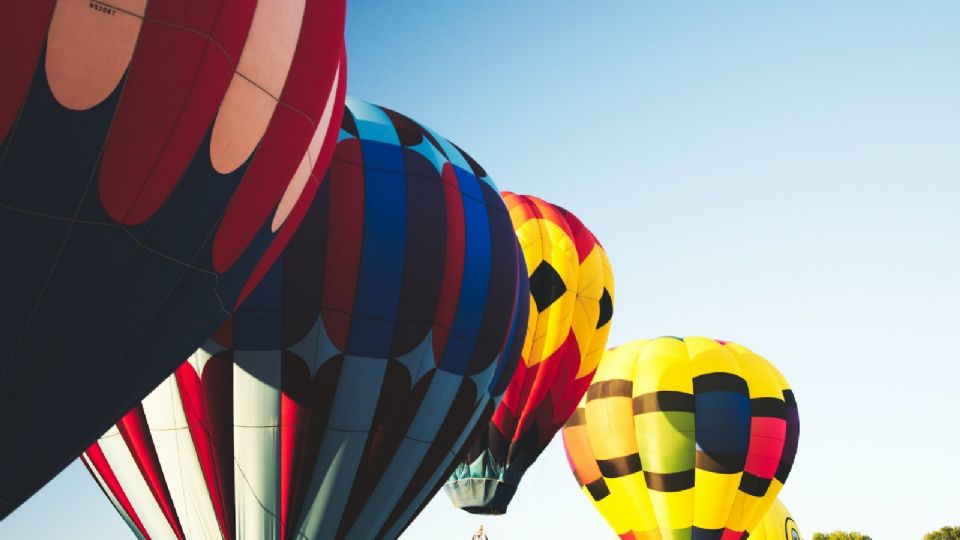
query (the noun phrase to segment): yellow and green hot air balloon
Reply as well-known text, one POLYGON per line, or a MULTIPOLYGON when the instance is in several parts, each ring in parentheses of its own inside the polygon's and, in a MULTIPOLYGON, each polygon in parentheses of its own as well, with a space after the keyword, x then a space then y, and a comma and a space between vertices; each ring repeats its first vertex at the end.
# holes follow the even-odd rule
POLYGON ((802 540, 802 536, 795 521, 786 507, 779 498, 777 499, 764 515, 759 524, 750 530, 749 540, 802 540))
POLYGON ((740 540, 756 525, 774 501, 792 467, 797 448, 799 423, 795 399, 785 379, 773 365, 741 345, 702 337, 666 337, 635 342, 609 350, 602 359, 587 394, 562 431, 569 463, 584 492, 622 540, 740 540))

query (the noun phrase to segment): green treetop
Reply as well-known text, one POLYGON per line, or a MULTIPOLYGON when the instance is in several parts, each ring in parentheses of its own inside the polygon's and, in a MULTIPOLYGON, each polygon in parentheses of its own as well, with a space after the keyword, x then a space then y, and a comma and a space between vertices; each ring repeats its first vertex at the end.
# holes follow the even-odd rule
POLYGON ((834 531, 830 533, 822 533, 820 532, 814 533, 812 540, 871 540, 871 536, 858 532, 854 532, 834 531))
POLYGON ((960 527, 948 526, 944 526, 940 530, 928 533, 924 535, 923 540, 960 540, 960 527))

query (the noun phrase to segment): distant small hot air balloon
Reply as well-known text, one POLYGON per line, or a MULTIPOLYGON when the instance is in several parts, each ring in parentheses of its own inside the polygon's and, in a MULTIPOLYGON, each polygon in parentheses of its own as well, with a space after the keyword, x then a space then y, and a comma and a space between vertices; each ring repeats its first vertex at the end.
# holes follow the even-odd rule
POLYGON ((713 538, 725 540, 742 539, 773 503, 792 467, 797 448, 799 425, 796 403, 787 382, 772 364, 740 345, 699 337, 677 338, 666 337, 629 343, 606 352, 586 397, 562 430, 568 461, 585 494, 622 539, 713 538))
POLYGON ((749 540, 802 540, 802 536, 795 521, 788 510, 779 498, 778 498, 766 512, 760 522, 750 530, 749 540))
POLYGON ((227 539, 396 538, 440 487, 477 423, 485 424, 518 359, 526 324, 526 271, 505 205, 484 170, 453 144, 397 112, 349 99, 334 160, 304 222, 280 259, 234 316, 192 357, 83 455, 84 461, 133 531, 143 538, 227 539))
POLYGON ((606 253, 594 236, 572 213, 535 197, 503 193, 529 271, 530 299, 528 330, 520 363, 486 430, 482 431, 446 484, 444 489, 456 507, 478 514, 501 514, 505 512, 525 471, 534 462, 576 407, 589 385, 605 347, 613 311, 614 285, 612 272, 606 253))
POLYGON ((170 374, 229 314, 273 262, 299 224, 332 155, 342 112, 346 76, 343 46, 344 0, 161 0, 0 0, 0 246, 4 274, 0 284, 0 433, 0 519, 6 516, 77 456, 99 434, 170 374))

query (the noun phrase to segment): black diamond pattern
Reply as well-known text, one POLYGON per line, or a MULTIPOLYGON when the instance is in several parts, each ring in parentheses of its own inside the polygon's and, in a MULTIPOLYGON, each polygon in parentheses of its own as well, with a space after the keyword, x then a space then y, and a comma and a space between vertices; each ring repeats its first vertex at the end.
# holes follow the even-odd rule
POLYGON ((605 286, 599 303, 600 310, 598 321, 596 327, 598 329, 609 322, 612 317, 613 311, 613 306, 612 299, 607 288, 605 286))
POLYGON ((531 275, 529 279, 530 291, 536 305, 538 313, 542 313, 544 311, 567 291, 566 287, 561 277, 551 265, 544 260, 540 264, 531 275))

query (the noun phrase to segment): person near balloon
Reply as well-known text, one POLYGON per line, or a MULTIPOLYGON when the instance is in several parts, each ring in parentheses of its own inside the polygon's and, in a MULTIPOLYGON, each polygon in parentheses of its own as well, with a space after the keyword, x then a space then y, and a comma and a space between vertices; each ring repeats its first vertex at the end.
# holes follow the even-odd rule
POLYGON ((481 525, 471 538, 471 540, 488 540, 488 538, 484 531, 484 527, 481 525))

